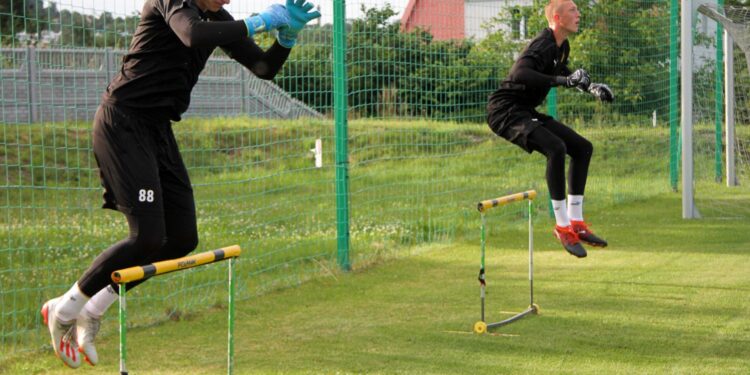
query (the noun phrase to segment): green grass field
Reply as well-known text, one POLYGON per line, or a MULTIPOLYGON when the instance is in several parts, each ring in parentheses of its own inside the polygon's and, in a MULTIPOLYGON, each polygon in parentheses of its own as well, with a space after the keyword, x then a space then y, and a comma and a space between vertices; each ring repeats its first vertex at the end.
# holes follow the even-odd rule
MULTIPOLYGON (((750 276, 748 272, 750 235, 746 220, 712 219, 682 221, 679 196, 668 193, 620 207, 592 212, 597 231, 609 239, 610 248, 590 251, 590 257, 580 260, 566 254, 552 239, 549 219, 543 218, 536 223, 536 299, 542 313, 481 336, 471 333, 471 326, 479 317, 478 281, 479 242, 468 240, 414 248, 409 256, 388 260, 366 269, 344 274, 337 271, 295 288, 273 292, 241 302, 237 310, 235 373, 375 373, 508 374, 737 374, 750 372, 750 276)), ((225 374, 226 310, 219 305, 206 310, 156 325, 137 327, 129 331, 129 368, 132 374, 225 374)), ((522 218, 494 220, 488 248, 488 318, 494 322, 527 305, 525 233, 522 218)), ((70 374, 49 350, 19 357, 2 365, 0 372, 11 374, 70 374)), ((78 373, 111 373, 117 370, 117 339, 113 310, 99 343, 101 363, 96 369, 82 366, 78 373)))

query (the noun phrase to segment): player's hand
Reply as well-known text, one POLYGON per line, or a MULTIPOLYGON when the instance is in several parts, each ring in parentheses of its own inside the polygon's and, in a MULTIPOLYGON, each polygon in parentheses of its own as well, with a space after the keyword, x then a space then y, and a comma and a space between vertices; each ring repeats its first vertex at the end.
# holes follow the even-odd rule
POLYGON ((286 0, 286 9, 289 15, 289 24, 280 28, 277 39, 280 44, 287 48, 293 47, 296 43, 297 37, 298 35, 308 22, 322 16, 319 11, 312 11, 314 5, 304 0, 286 0))
POLYGON ((614 95, 611 89, 605 84, 596 83, 592 83, 588 89, 589 93, 601 101, 610 103, 614 101, 614 95))
POLYGON ((589 75, 584 69, 578 69, 566 77, 566 81, 565 86, 569 88, 576 87, 583 91, 588 90, 591 82, 589 75))
POLYGON ((248 30, 248 36, 252 36, 257 33, 266 31, 277 30, 283 27, 287 27, 290 23, 290 15, 287 9, 282 5, 274 4, 259 14, 254 16, 249 17, 244 20, 248 30))

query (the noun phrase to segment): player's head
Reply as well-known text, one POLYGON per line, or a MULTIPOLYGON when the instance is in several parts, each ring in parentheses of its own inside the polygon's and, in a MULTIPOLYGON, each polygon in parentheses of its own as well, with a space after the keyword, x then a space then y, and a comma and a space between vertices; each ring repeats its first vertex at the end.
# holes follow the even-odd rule
POLYGON ((550 27, 554 29, 562 29, 568 33, 574 33, 578 31, 578 29, 580 18, 580 13, 575 3, 571 0, 550 0, 545 9, 545 14, 550 27))
POLYGON ((223 6, 230 3, 230 0, 195 0, 199 8, 204 11, 216 12, 220 10, 223 6))

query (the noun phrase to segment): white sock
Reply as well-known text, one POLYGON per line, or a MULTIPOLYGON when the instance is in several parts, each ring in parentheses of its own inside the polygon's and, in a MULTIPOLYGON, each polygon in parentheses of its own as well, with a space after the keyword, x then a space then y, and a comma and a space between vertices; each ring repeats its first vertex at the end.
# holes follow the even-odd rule
POLYGON ((566 200, 551 200, 557 225, 561 227, 565 227, 570 225, 570 221, 567 214, 567 209, 566 200))
POLYGON ((82 293, 76 282, 62 297, 56 309, 56 312, 58 319, 64 322, 70 322, 75 320, 79 313, 90 299, 91 298, 82 293))
POLYGON ((584 195, 568 195, 568 215, 570 220, 579 221, 584 221, 582 211, 583 213, 583 201, 584 195))
POLYGON ((108 285, 91 298, 85 305, 82 311, 93 318, 101 318, 110 306, 117 300, 119 296, 112 286, 108 285))

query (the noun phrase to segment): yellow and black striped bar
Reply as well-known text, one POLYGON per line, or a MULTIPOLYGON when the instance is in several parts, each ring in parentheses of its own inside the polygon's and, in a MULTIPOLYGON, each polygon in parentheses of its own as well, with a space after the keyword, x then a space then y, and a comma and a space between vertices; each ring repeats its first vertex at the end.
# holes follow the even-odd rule
POLYGON ((524 192, 508 195, 493 199, 487 200, 482 201, 478 203, 477 207, 478 211, 483 213, 494 207, 501 206, 508 204, 513 202, 520 201, 527 199, 532 200, 536 198, 537 192, 534 190, 529 190, 524 192))
POLYGON ((119 270, 113 272, 111 277, 114 282, 120 284, 139 280, 171 272, 203 265, 231 258, 240 256, 241 250, 238 244, 218 249, 180 258, 162 261, 142 266, 137 266, 119 270))

